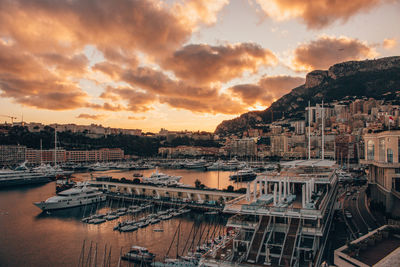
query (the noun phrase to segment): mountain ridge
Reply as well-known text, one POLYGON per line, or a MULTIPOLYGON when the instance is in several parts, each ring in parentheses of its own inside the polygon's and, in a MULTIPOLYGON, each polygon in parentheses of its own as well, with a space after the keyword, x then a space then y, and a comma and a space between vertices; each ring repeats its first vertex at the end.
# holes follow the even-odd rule
POLYGON ((349 61, 336 64, 332 66, 327 70, 315 70, 306 74, 306 83, 293 89, 288 93, 270 105, 270 107, 262 111, 253 111, 245 113, 234 119, 221 122, 216 128, 215 134, 235 134, 248 129, 254 126, 258 123, 270 123, 283 117, 290 118, 302 117, 304 109, 309 101, 313 104, 323 101, 330 102, 334 100, 340 100, 347 96, 366 97, 381 97, 383 94, 400 90, 400 56, 393 56, 373 60, 353 61, 349 61))

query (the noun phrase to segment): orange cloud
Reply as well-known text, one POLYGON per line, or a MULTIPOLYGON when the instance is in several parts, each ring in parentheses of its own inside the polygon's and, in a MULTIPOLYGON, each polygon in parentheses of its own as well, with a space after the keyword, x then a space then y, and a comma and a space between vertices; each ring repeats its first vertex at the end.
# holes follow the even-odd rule
POLYGON ((117 87, 115 88, 110 86, 106 88, 106 91, 99 96, 104 99, 110 99, 114 101, 124 101, 128 103, 124 110, 136 112, 145 112, 152 109, 150 105, 157 100, 156 95, 151 93, 138 91, 132 88, 126 87, 117 87))
POLYGON ((128 116, 128 119, 131 120, 144 120, 147 118, 144 116, 138 117, 132 116, 128 116))
POLYGON ((236 85, 228 89, 234 96, 239 97, 246 105, 253 106, 257 104, 269 106, 272 102, 287 93, 292 89, 303 84, 305 80, 304 78, 288 76, 266 76, 259 80, 257 84, 242 84, 236 85))
POLYGON ((204 44, 196 44, 188 45, 177 51, 163 62, 163 67, 174 71, 175 75, 180 78, 196 83, 203 84, 213 82, 226 82, 234 78, 240 77, 246 71, 256 72, 260 65, 273 65, 277 63, 277 59, 273 53, 267 49, 265 49, 258 45, 253 43, 241 43, 233 45, 212 46, 204 44))
POLYGON ((79 114, 76 118, 83 119, 100 120, 102 119, 106 116, 105 115, 99 114, 94 115, 82 113, 83 114, 79 114))
POLYGON ((178 80, 174 80, 170 78, 162 72, 160 71, 145 67, 141 67, 133 71, 126 71, 122 76, 122 80, 128 83, 134 87, 139 87, 153 93, 161 95, 183 97, 198 99, 209 99, 217 95, 217 89, 205 86, 204 87, 198 86, 194 86, 190 85, 183 81, 178 80))
POLYGON ((394 39, 384 39, 383 43, 383 47, 388 50, 389 50, 397 46, 397 40, 393 38, 394 39))
POLYGON ((85 68, 85 59, 79 56, 75 59, 62 58, 61 63, 57 64, 48 58, 42 55, 36 56, 20 51, 18 46, 14 45, 5 45, 0 43, 0 89, 2 97, 13 98, 15 102, 29 106, 43 109, 64 110, 77 108, 86 103, 87 94, 80 89, 78 84, 65 76, 65 72, 74 72, 85 68))
POLYGON ((340 62, 352 60, 358 60, 373 57, 377 55, 374 49, 367 44, 356 39, 345 37, 338 37, 340 38, 326 36, 322 36, 316 40, 301 45, 296 48, 294 52, 294 57, 293 64, 296 70, 303 71, 309 71, 317 69, 325 69, 334 64, 340 62))
POLYGON ((11 38, 22 47, 32 52, 68 52, 82 50, 86 45, 91 44, 97 47, 104 52, 107 58, 116 57, 119 52, 120 58, 128 54, 130 62, 136 49, 150 54, 160 56, 172 52, 188 39, 192 31, 190 27, 181 22, 180 18, 176 16, 164 5, 152 0, 133 1, 127 0, 120 0, 117 5, 113 0, 93 1, 40 1, 16 0, 14 1, 2 1, 0 11, 0 36, 6 36, 11 38))
POLYGON ((190 111, 200 113, 207 113, 218 114, 216 113, 225 114, 232 114, 236 115, 247 111, 246 106, 236 101, 232 100, 227 94, 222 94, 217 97, 208 101, 192 99, 183 98, 175 97, 160 97, 160 102, 165 103, 174 108, 190 110, 190 111))
POLYGON ((354 0, 350 1, 346 0, 286 0, 256 0, 265 14, 277 20, 283 20, 297 18, 301 20, 306 24, 308 28, 319 29, 327 26, 337 21, 346 22, 351 17, 359 13, 368 11, 374 7, 389 1, 383 0, 354 0))
POLYGON ((183 4, 179 3, 175 3, 173 7, 174 13, 178 15, 185 24, 189 24, 193 27, 199 23, 203 23, 207 25, 213 25, 217 20, 217 14, 223 7, 229 3, 229 0, 187 0, 183 4))

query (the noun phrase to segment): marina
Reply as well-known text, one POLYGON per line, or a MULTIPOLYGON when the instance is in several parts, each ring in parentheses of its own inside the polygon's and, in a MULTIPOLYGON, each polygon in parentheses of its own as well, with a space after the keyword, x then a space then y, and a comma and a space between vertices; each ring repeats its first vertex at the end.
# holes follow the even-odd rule
MULTIPOLYGON (((166 251, 166 244, 170 245, 176 230, 180 223, 181 239, 188 238, 191 228, 207 225, 217 225, 219 234, 223 234, 227 217, 216 214, 203 214, 203 211, 188 211, 188 206, 183 214, 169 217, 161 214, 164 218, 159 221, 155 218, 144 227, 138 225, 124 228, 125 231, 112 230, 120 223, 140 219, 154 213, 164 212, 172 208, 179 210, 179 206, 167 205, 165 200, 162 204, 152 203, 140 212, 132 212, 142 205, 149 205, 148 201, 137 200, 133 203, 118 196, 103 202, 72 208, 43 212, 33 206, 34 202, 43 200, 55 194, 55 182, 50 182, 45 184, 31 185, 19 188, 12 187, 0 190, 0 224, 8 230, 4 232, 0 246, 0 262, 6 266, 43 266, 42 262, 48 262, 49 266, 76 266, 82 251, 82 245, 85 241, 86 256, 92 241, 94 250, 95 244, 103 250, 107 245, 107 252, 111 248, 110 266, 117 266, 121 247, 125 253, 134 245, 143 246, 156 255, 155 261, 164 262, 166 251), (90 217, 91 224, 81 220, 90 217), (125 215, 117 216, 118 211, 125 215), (104 213, 104 217, 97 216, 104 213), (38 244, 34 246, 28 244, 38 244), (67 255, 64 251, 68 251, 67 255)), ((218 185, 218 178, 220 178, 220 188, 233 184, 229 180, 229 172, 201 172, 193 170, 177 170, 161 169, 160 171, 182 176, 182 182, 186 184, 193 184, 197 178, 208 186, 218 185)), ((115 171, 93 173, 93 176, 102 176, 107 175, 120 178, 133 176, 133 171, 115 171)), ((81 181, 90 180, 92 176, 90 173, 75 173, 75 180, 81 181)), ((170 258, 175 258, 176 243, 170 253, 170 258)), ((144 170, 144 175, 149 175, 155 171, 154 169, 144 170)), ((179 243, 179 254, 180 256, 185 244, 179 243)), ((200 230, 193 243, 197 245, 200 234, 200 230)), ((124 261, 121 266, 128 266, 128 262, 124 261)), ((186 256, 188 244, 183 255, 186 256)), ((100 251, 97 259, 100 260, 100 251)), ((193 229, 191 235, 193 239, 193 229)))

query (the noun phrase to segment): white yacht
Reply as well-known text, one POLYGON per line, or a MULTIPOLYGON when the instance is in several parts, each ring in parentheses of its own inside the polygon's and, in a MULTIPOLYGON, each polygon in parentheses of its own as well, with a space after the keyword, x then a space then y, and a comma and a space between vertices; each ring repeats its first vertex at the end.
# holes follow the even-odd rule
POLYGON ((52 177, 56 177, 58 175, 69 175, 73 173, 73 171, 66 171, 64 170, 59 166, 58 165, 52 166, 49 164, 42 164, 32 169, 34 172, 41 173, 45 174, 52 177))
POLYGON ((207 170, 223 170, 225 164, 224 161, 219 160, 213 163, 209 166, 208 165, 207 170))
POLYGON ((50 177, 48 174, 38 173, 32 171, 28 168, 25 166, 26 162, 24 162, 14 170, 0 170, 0 187, 23 185, 28 184, 45 183, 50 181, 50 177))
POLYGON ((252 168, 247 168, 240 170, 233 174, 229 176, 231 181, 232 180, 233 180, 237 182, 247 181, 251 181, 255 179, 257 176, 257 175, 252 168))
POLYGON ((224 170, 236 170, 241 169, 245 167, 246 167, 246 163, 240 161, 235 157, 227 162, 223 167, 224 170))
POLYGON ((55 196, 49 198, 45 201, 39 202, 35 202, 34 205, 38 207, 44 211, 46 210, 50 210, 67 208, 80 206, 100 202, 106 200, 106 195, 101 192, 97 188, 88 186, 88 184, 84 183, 78 183, 77 186, 59 193, 55 196))
POLYGON ((189 169, 205 169, 207 164, 207 161, 203 159, 198 159, 200 160, 196 160, 186 163, 186 166, 185 167, 189 169))
POLYGON ((170 185, 177 184, 180 180, 183 177, 181 176, 173 176, 158 172, 158 168, 156 168, 156 171, 151 174, 150 177, 144 177, 143 180, 144 183, 149 183, 166 185, 170 185))

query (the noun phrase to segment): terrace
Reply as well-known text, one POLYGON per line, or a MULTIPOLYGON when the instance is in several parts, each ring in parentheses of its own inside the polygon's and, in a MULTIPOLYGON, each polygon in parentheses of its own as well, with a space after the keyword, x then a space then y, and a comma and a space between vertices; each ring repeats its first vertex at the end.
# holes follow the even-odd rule
POLYGON ((386 264, 390 261, 392 266, 399 266, 400 262, 400 226, 385 225, 336 250, 335 251, 335 264, 338 266, 389 266, 386 264))

